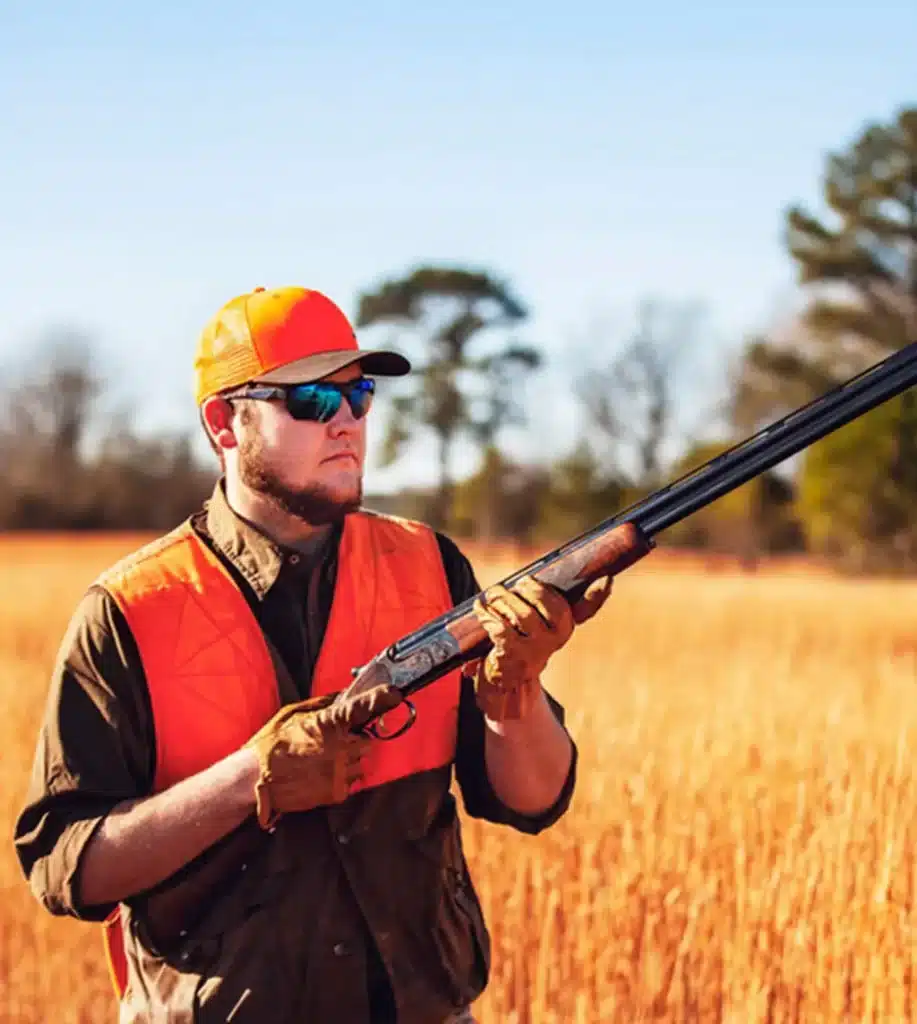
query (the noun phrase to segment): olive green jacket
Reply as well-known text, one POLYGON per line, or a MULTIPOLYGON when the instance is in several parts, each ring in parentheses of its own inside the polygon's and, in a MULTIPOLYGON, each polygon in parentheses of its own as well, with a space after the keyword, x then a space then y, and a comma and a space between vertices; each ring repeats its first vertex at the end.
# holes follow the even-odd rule
MULTIPOLYGON (((466 813, 532 835, 553 824, 567 809, 576 779, 576 747, 568 777, 555 805, 537 819, 521 816, 500 802, 489 782, 484 763, 484 724, 467 677, 463 680, 455 763, 357 794, 338 806, 285 817, 248 861, 201 910, 200 920, 174 948, 157 950, 147 934, 140 901, 123 903, 130 981, 121 1008, 121 1022, 301 1022, 436 1024, 476 999, 486 986, 490 967, 489 936, 464 854, 452 783, 457 783, 466 813)), ((118 802, 151 794, 156 758, 152 715, 141 660, 127 624, 110 595, 93 586, 80 601, 61 646, 38 740, 31 785, 15 827, 15 847, 34 894, 50 913, 102 921, 113 906, 85 906, 79 899, 80 858, 95 829, 118 802)), ((330 529, 315 550, 305 553, 280 548, 228 508, 221 482, 191 524, 232 570, 264 633, 274 659, 283 703, 306 698, 332 603, 340 529, 330 529)), ((437 535, 453 601, 458 604, 480 590, 469 563, 450 539, 437 535)), ((549 697, 559 722, 564 710, 549 697)))

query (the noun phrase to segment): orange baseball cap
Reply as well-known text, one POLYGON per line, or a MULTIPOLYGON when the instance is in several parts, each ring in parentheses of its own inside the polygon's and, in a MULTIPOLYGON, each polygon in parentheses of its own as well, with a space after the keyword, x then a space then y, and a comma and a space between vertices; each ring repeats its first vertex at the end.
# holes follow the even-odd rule
POLYGON ((412 366, 405 357, 393 351, 359 349, 354 330, 343 311, 321 292, 301 287, 286 287, 269 290, 260 288, 232 299, 208 322, 200 336, 194 361, 195 390, 197 405, 214 394, 254 381, 284 384, 313 381, 359 361, 367 374, 375 376, 400 376, 409 373, 412 366))

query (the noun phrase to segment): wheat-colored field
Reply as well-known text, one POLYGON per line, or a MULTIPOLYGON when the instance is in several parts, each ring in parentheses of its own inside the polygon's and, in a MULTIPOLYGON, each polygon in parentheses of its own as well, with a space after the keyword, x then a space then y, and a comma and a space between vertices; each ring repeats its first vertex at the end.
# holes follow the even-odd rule
MULTIPOLYGON (((475 1010, 486 1024, 667 1021, 804 1022, 911 1021, 915 1005, 917 788, 915 781, 917 626, 917 583, 842 581, 794 567, 749 576, 668 558, 661 550, 619 578, 609 605, 551 662, 546 683, 564 703, 580 752, 579 786, 571 809, 558 825, 535 839, 469 820, 465 830, 468 853, 492 932, 494 961, 491 984, 475 1010)), ((50 666, 73 602, 95 573, 140 540, 123 536, 85 540, 0 538, 0 731, 0 817, 6 839, 0 851, 0 1020, 7 1022, 99 1022, 117 1019, 95 926, 51 918, 38 907, 21 877, 10 840, 12 821, 25 787, 50 666)), ((517 567, 510 557, 471 552, 483 584, 517 567)))

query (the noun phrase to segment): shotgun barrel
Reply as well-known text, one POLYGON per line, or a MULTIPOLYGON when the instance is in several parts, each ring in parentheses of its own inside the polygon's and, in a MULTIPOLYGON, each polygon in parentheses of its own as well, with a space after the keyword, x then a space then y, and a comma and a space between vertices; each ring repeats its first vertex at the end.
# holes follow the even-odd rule
MULTIPOLYGON (((655 536, 846 424, 917 384, 917 342, 913 342, 847 381, 769 425, 662 488, 501 580, 507 588, 526 575, 544 575, 543 570, 623 524, 633 524, 651 545, 655 536)), ((394 643, 387 652, 396 660, 413 651, 470 611, 475 600, 471 598, 394 643)), ((568 598, 575 599, 601 571, 597 571, 589 577, 581 577, 575 589, 567 591, 568 598)))

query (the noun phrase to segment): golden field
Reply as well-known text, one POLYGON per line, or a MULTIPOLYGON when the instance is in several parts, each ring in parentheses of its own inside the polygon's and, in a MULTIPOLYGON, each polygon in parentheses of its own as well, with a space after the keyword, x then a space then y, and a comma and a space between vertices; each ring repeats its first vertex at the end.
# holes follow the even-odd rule
MULTIPOLYGON (((557 826, 535 839, 471 821, 465 825, 469 860, 491 927, 494 957, 492 982, 476 1009, 482 1024, 668 1021, 805 1022, 909 1021, 916 1017, 917 920, 912 915, 917 885, 917 787, 915 781, 917 626, 917 583, 838 580, 796 565, 764 568, 753 576, 658 551, 618 579, 610 604, 552 662, 545 681, 565 705, 580 752, 579 786, 572 808, 557 826)), ((115 1021, 97 927, 51 917, 39 909, 21 876, 11 845, 12 823, 27 781, 50 666, 73 603, 96 572, 142 540, 134 537, 0 539, 0 724, 0 812, 5 840, 0 851, 0 1021, 13 1024, 115 1021)), ((521 564, 509 557, 470 552, 484 584, 521 564)))

